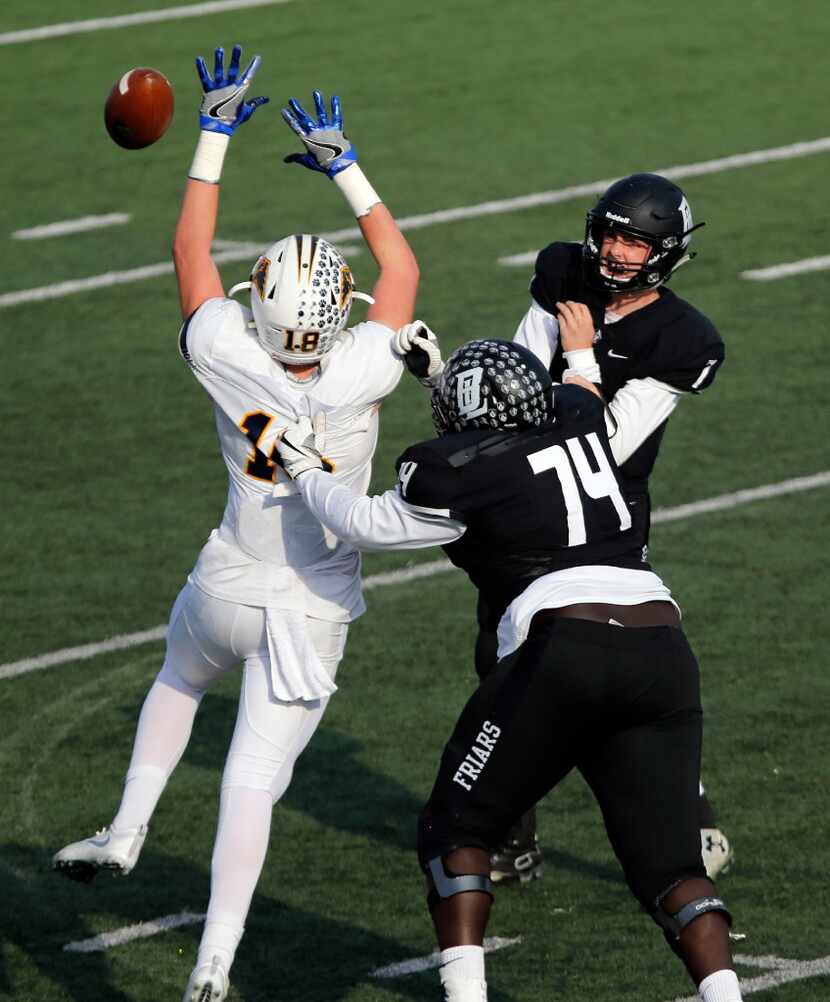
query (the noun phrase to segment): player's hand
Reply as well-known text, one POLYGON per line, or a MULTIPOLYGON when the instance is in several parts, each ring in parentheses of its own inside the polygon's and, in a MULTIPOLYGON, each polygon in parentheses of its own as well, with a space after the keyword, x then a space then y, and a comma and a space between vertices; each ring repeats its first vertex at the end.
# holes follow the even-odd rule
POLYGON ((317 469, 333 473, 334 465, 322 456, 317 448, 314 429, 311 420, 302 416, 295 424, 288 426, 281 436, 277 446, 278 450, 276 461, 278 466, 282 467, 288 475, 293 480, 309 470, 317 469))
POLYGON ((282 117, 305 145, 307 152, 303 154, 290 154, 283 159, 287 163, 298 163, 310 169, 324 173, 331 178, 357 161, 357 153, 343 130, 340 99, 336 94, 331 97, 331 120, 329 118, 321 91, 314 90, 313 95, 317 116, 316 122, 310 117, 296 99, 290 98, 288 107, 282 109, 282 117))
POLYGON ((435 386, 443 370, 444 365, 436 335, 421 321, 415 321, 400 328, 396 333, 393 343, 394 350, 403 357, 407 369, 425 386, 431 389, 435 386))
POLYGON ((562 348, 565 352, 593 347, 595 332, 593 320, 589 309, 585 304, 572 301, 556 302, 558 314, 560 337, 562 348))
POLYGON ((232 136, 236 128, 248 120, 259 106, 268 102, 268 97, 261 96, 245 102, 245 96, 261 62, 261 56, 255 55, 240 77, 239 70, 241 47, 235 44, 232 52, 230 65, 226 74, 224 68, 224 48, 218 47, 215 51, 215 63, 213 77, 209 74, 203 57, 196 57, 196 65, 204 95, 200 110, 200 128, 206 131, 217 132, 232 136))

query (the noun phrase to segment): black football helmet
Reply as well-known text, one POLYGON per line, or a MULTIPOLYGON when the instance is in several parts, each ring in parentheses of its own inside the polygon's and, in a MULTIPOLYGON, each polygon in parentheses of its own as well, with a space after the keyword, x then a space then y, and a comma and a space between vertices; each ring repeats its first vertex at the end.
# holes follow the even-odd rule
POLYGON ((488 428, 499 430, 517 430, 553 421, 553 387, 551 377, 543 363, 529 349, 515 343, 492 339, 472 341, 458 348, 446 362, 438 384, 432 394, 432 408, 434 424, 439 435, 452 431, 488 428))
POLYGON ((690 208, 682 190, 666 178, 651 173, 637 173, 622 179, 611 186, 587 214, 583 254, 587 281, 594 287, 611 292, 631 291, 654 288, 667 281, 674 270, 695 255, 687 251, 692 232, 706 224, 693 224, 690 208), (630 265, 626 270, 628 274, 614 277, 615 263, 601 257, 602 240, 609 230, 619 231, 649 242, 652 248, 647 260, 632 275, 630 265))

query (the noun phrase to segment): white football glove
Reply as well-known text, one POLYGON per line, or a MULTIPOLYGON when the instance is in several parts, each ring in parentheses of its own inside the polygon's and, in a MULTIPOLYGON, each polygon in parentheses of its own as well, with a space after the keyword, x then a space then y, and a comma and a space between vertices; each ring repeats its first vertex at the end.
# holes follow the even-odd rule
POLYGON ((323 457, 317 448, 314 428, 309 418, 302 417, 294 424, 288 426, 281 436, 278 444, 277 465, 284 469, 288 476, 293 480, 309 470, 318 469, 328 472, 334 472, 334 464, 323 457))
POLYGON ((415 321, 400 328, 396 333, 393 343, 394 350, 403 357, 407 369, 425 386, 431 389, 435 386, 443 370, 444 365, 436 335, 421 321, 415 321))

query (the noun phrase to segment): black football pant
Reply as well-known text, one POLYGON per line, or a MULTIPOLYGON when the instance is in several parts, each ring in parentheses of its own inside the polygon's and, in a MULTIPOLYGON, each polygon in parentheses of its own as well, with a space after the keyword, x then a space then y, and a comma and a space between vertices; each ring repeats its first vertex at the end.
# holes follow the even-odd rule
POLYGON ((658 896, 679 879, 706 876, 701 859, 698 819, 698 793, 702 724, 697 662, 682 631, 670 626, 627 628, 576 619, 537 618, 515 661, 498 667, 480 686, 464 708, 442 756, 439 773, 419 825, 419 855, 422 863, 464 845, 491 851, 500 845, 511 825, 575 767, 581 771, 599 803, 611 844, 634 894, 650 912, 658 896))

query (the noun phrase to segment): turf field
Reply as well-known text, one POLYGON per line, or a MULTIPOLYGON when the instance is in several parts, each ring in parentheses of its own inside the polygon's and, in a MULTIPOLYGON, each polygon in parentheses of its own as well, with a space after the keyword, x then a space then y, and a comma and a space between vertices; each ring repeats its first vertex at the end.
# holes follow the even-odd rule
MULTIPOLYGON (((165 262, 197 127, 194 56, 237 41, 265 58, 254 89, 273 100, 234 139, 225 169, 218 238, 262 245, 290 231, 333 232, 354 226, 348 210, 327 180, 280 162, 297 144, 277 114, 287 97, 337 90, 365 171, 399 219, 504 200, 498 211, 430 218, 408 231, 423 270, 419 311, 450 348, 476 335, 510 336, 526 307, 529 266, 505 267, 498 258, 534 251, 553 238, 580 238, 590 194, 523 209, 508 200, 650 169, 696 164, 830 136, 825 52, 830 12, 819 0, 658 5, 641 0, 615 5, 457 0, 448 4, 294 2, 0 45, 5 92, 0 313, 3 363, 1 665, 159 626, 223 506, 225 487, 208 401, 176 354, 178 307, 171 273, 64 293, 56 285, 165 262), (172 128, 157 147, 130 153, 114 146, 103 131, 103 101, 113 82, 132 65, 156 66, 172 80, 178 104, 172 128), (18 230, 115 211, 131 215, 128 224, 46 239, 14 240, 18 230)), ((652 561, 680 600, 703 671, 707 720, 703 775, 738 858, 721 885, 741 933, 739 974, 762 1002, 810 1002, 830 996, 830 941, 824 897, 828 871, 828 488, 822 486, 664 522, 652 531, 652 561), (774 957, 797 962, 776 976, 774 957)), ((428 791, 443 742, 472 685, 473 593, 456 571, 374 588, 367 615, 353 627, 336 697, 275 816, 270 854, 233 972, 232 1002, 414 1000, 438 997, 435 971, 378 980, 371 971, 433 950, 412 844, 415 812, 428 791)), ((118 798, 137 713, 163 653, 157 642, 0 679, 1 992, 20 1002, 150 1002, 179 998, 196 954, 196 923, 96 952, 65 952, 67 944, 206 906, 219 777, 235 714, 235 680, 205 698, 189 750, 160 804, 140 867, 128 880, 75 886, 49 872, 51 853, 110 820, 118 798)), ((727 362, 711 392, 683 404, 671 421, 653 483, 654 503, 666 508, 827 471, 827 275, 821 269, 770 282, 748 282, 740 273, 826 254, 828 153, 791 152, 739 167, 721 163, 681 180, 697 218, 709 223, 694 241, 700 256, 672 285, 716 321, 727 341, 727 362)), ((533 886, 499 893, 489 934, 522 940, 491 956, 487 970, 493 1001, 663 1002, 691 995, 691 984, 626 891, 587 788, 574 776, 540 807, 540 832, 548 853, 547 875, 533 886)), ((5 0, 0 33, 157 9, 164 0, 5 0)), ((374 486, 388 486, 396 454, 430 429, 427 399, 407 381, 386 404, 374 486)), ((367 576, 441 556, 427 550, 419 556, 366 557, 367 576)), ((360 289, 373 282, 373 265, 365 251, 353 260, 360 289)), ((247 277, 248 259, 223 266, 227 286, 247 277)))

